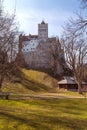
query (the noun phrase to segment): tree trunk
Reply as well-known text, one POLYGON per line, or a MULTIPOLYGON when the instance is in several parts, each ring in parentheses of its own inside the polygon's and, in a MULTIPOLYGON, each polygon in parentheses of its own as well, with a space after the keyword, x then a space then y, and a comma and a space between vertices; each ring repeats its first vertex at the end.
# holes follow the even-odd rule
POLYGON ((81 94, 82 94, 82 83, 79 79, 78 81, 78 93, 81 94))
POLYGON ((0 93, 1 91, 1 84, 0 86, 0 93))
POLYGON ((1 88, 2 90, 2 85, 4 78, 5 77, 1 75, 0 78, 0 92, 2 91, 1 88))
POLYGON ((2 84, 1 79, 0 82, 0 91, 1 93, 2 84))

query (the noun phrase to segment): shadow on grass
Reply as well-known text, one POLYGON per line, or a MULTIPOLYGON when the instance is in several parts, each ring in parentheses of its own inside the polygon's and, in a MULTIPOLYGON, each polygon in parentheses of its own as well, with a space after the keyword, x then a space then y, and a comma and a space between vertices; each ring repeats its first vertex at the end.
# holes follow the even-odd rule
POLYGON ((48 92, 53 92, 54 89, 47 86, 43 84, 33 80, 29 79, 30 78, 23 73, 24 72, 19 72, 19 75, 16 77, 19 79, 14 80, 14 83, 20 83, 25 87, 28 89, 29 89, 35 92, 45 91, 48 92))
POLYGON ((87 102, 86 100, 77 99, 77 102, 76 99, 56 99, 40 100, 34 99, 36 100, 30 99, 32 100, 22 101, 14 101, 9 101, 5 101, 3 105, 3 102, 2 105, 0 108, 0 123, 3 119, 4 120, 3 127, 6 127, 7 128, 5 129, 2 130, 9 130, 11 129, 7 129, 8 126, 9 127, 8 123, 12 124, 12 127, 16 129, 14 130, 22 130, 24 125, 27 127, 25 130, 30 130, 30 127, 35 130, 86 130, 87 128, 87 116, 84 115, 86 115, 87 105, 86 106, 87 102), (21 104, 20 103, 22 103, 22 107, 21 108, 21 104), (12 103, 10 104, 8 103, 12 103), (13 103, 13 107, 12 105, 13 103), (15 125, 14 123, 15 121, 15 125))
MULTIPOLYGON (((25 124, 27 127, 32 127, 32 128, 35 128, 35 130, 41 130, 42 127, 42 130, 50 130, 49 126, 46 125, 43 125, 43 122, 40 122, 40 118, 39 121, 37 119, 32 119, 32 118, 31 119, 26 119, 26 117, 24 118, 24 117, 16 116, 16 115, 13 115, 5 112, 0 112, 0 115, 5 117, 11 121, 16 121, 18 123, 15 126, 12 126, 15 127, 17 129, 17 127, 19 127, 19 125, 21 125, 21 129, 23 124, 25 124)), ((36 116, 34 114, 32 116, 36 116)), ((29 116, 29 115, 26 115, 26 116, 29 116)), ((31 116, 31 115, 30 115, 31 116)), ((38 118, 38 117, 37 118, 38 118)))
POLYGON ((12 126, 16 128, 16 130, 19 126, 20 125, 21 127, 21 129, 23 124, 27 126, 28 128, 31 127, 35 129, 36 130, 52 130, 56 129, 55 130, 59 128, 67 130, 69 129, 70 130, 83 130, 83 129, 85 130, 87 127, 87 120, 83 119, 84 120, 80 119, 75 119, 68 117, 56 117, 48 115, 41 115, 28 113, 28 116, 27 114, 23 116, 20 116, 14 115, 10 113, 4 112, 0 112, 1 118, 3 115, 3 117, 11 122, 14 121, 16 121, 16 124, 12 126), (29 118, 26 117, 29 116, 29 118))

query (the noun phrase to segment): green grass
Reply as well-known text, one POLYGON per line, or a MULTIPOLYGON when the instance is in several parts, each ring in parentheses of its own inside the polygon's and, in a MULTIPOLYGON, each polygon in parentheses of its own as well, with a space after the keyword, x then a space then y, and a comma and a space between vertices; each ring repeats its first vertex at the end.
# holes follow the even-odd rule
POLYGON ((28 70, 24 69, 22 71, 21 79, 16 78, 15 80, 14 78, 14 82, 8 83, 10 82, 5 81, 7 82, 4 82, 2 89, 2 91, 9 91, 13 93, 36 93, 43 92, 41 93, 46 92, 56 92, 57 90, 57 80, 53 78, 49 75, 43 72, 36 71, 32 70, 28 70))
POLYGON ((31 99, 29 100, 22 101, 4 100, 0 100, 0 130, 87 130, 87 100, 85 99, 49 99, 45 100, 37 99, 31 99))
POLYGON ((61 89, 59 91, 57 84, 58 81, 54 78, 47 74, 46 73, 33 70, 22 69, 22 72, 21 79, 17 78, 14 79, 14 82, 9 82, 5 81, 3 85, 2 90, 4 92, 12 92, 14 94, 33 94, 37 95, 44 94, 50 96, 50 95, 55 96, 63 96, 68 97, 66 96, 73 97, 84 97, 86 96, 87 98, 87 94, 81 95, 77 93, 79 92, 74 92, 68 91, 61 89))
POLYGON ((0 99, 0 130, 87 130, 87 102, 86 98, 80 99, 72 99, 72 97, 85 97, 81 95, 80 95, 76 92, 72 92, 64 90, 58 90, 57 84, 57 80, 56 80, 47 74, 46 73, 30 70, 23 69, 22 72, 21 79, 18 78, 13 80, 15 81, 10 83, 6 81, 5 81, 3 85, 2 91, 5 92, 12 92, 13 94, 14 95, 10 95, 10 99, 19 97, 17 98, 22 99, 20 98, 23 97, 23 93, 25 98, 27 96, 24 94, 28 94, 31 96, 39 96, 39 98, 31 98, 28 100, 4 100, 0 99), (58 96, 60 97, 64 97, 58 100, 58 96), (65 97, 71 97, 71 99, 68 98, 63 98, 65 97))

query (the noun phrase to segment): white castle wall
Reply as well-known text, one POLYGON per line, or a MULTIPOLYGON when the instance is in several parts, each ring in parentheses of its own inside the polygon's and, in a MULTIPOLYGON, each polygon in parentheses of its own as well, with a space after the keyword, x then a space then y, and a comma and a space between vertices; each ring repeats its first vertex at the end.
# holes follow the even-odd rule
MULTIPOLYGON (((51 69, 52 67, 53 62, 52 57, 49 51, 50 46, 54 46, 56 42, 56 38, 55 37, 53 38, 48 38, 48 24, 46 24, 43 20, 41 24, 38 24, 38 35, 34 35, 24 36, 26 35, 22 36, 21 34, 21 38, 18 40, 21 41, 22 48, 22 52, 26 65, 30 68, 42 68, 51 69)), ((59 61, 58 60, 57 69, 58 73, 62 73, 63 71, 62 65, 61 65, 59 61)), ((59 44, 59 49, 60 47, 59 53, 60 57, 63 57, 64 55, 62 50, 61 47, 60 42, 59 44)))
POLYGON ((29 41, 24 41, 23 44, 22 52, 26 52, 35 51, 37 46, 38 46, 39 42, 38 44, 38 39, 33 40, 35 39, 33 39, 29 41))

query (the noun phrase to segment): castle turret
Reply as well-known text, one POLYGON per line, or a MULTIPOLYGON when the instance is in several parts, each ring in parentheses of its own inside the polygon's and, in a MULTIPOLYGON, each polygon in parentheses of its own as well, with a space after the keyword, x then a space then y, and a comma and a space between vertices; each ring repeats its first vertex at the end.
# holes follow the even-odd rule
POLYGON ((38 39, 39 41, 43 41, 46 42, 48 38, 48 24, 43 21, 42 20, 41 24, 38 24, 38 39))

